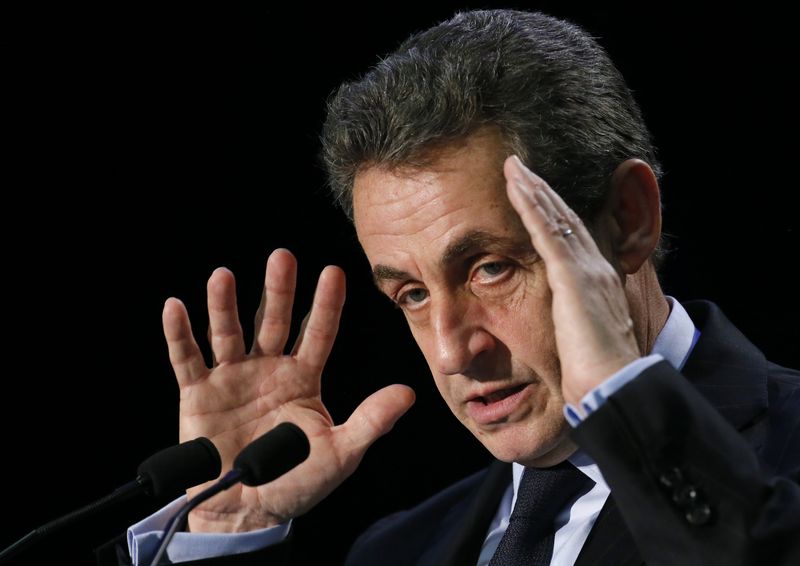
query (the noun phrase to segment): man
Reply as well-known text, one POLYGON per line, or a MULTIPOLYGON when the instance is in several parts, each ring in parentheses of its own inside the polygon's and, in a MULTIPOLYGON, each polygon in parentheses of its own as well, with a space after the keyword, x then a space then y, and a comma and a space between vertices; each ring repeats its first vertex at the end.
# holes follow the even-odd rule
MULTIPOLYGON (((379 289, 401 308, 446 403, 457 417, 500 462, 408 512, 385 519, 355 542, 348 564, 688 564, 789 563, 798 553, 791 536, 800 527, 798 373, 770 364, 710 303, 681 304, 662 294, 656 274, 661 226, 658 164, 638 109, 618 72, 595 42, 575 26, 538 14, 496 10, 463 14, 412 38, 360 80, 343 86, 331 102, 322 140, 333 193, 354 223, 379 289), (576 478, 570 488, 553 489, 542 500, 557 503, 546 520, 539 510, 519 519, 515 514, 561 472, 576 478)), ((311 441, 310 459, 268 486, 227 490, 193 512, 170 555, 173 561, 201 558, 246 563, 282 558, 291 519, 309 510, 354 471, 369 445, 388 431, 413 402, 413 391, 402 385, 389 386, 366 399, 343 425, 334 425, 320 398, 320 375, 334 340, 344 298, 344 273, 332 266, 321 273, 313 305, 290 356, 282 355, 289 333, 297 263, 289 252, 280 249, 271 255, 252 349, 244 346, 231 273, 219 268, 209 280, 209 320, 215 367, 208 369, 192 335, 186 308, 174 298, 164 305, 164 330, 181 392, 180 439, 208 436, 219 447, 225 468, 247 443, 284 420, 299 424, 311 441), (202 533, 246 533, 213 538, 202 533)), ((130 547, 135 562, 148 563, 166 512, 133 528, 130 547)))

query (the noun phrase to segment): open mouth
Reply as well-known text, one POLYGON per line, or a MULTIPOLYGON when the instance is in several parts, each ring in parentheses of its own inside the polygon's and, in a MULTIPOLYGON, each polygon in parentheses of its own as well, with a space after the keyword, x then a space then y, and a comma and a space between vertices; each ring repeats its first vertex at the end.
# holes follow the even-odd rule
POLYGON ((535 390, 537 384, 521 384, 498 390, 483 396, 477 396, 469 400, 466 404, 466 410, 471 419, 478 425, 490 425, 494 423, 505 422, 509 419, 513 419, 522 409, 535 390))
POLYGON ((506 389, 500 390, 492 393, 486 396, 479 396, 474 400, 479 401, 484 405, 488 405, 502 400, 519 392, 527 386, 527 384, 520 384, 520 385, 506 389))

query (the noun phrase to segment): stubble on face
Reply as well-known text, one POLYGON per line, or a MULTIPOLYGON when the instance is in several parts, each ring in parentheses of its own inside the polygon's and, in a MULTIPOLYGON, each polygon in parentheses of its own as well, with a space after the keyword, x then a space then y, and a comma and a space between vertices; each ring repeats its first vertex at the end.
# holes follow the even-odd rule
POLYGON ((537 466, 550 466, 566 458, 575 448, 568 439, 560 385, 560 375, 551 314, 551 295, 543 262, 539 261, 528 235, 506 196, 502 166, 507 153, 496 130, 482 130, 448 149, 440 149, 425 169, 406 170, 372 167, 358 173, 354 186, 355 227, 380 289, 402 308, 413 334, 428 363, 439 391, 453 413, 498 459, 537 466))

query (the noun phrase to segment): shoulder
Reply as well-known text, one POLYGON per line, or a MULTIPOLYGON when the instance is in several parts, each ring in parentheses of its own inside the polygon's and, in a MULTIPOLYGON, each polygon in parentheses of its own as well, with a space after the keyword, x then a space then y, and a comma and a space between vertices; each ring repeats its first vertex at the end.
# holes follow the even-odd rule
POLYGON ((375 523, 356 540, 348 556, 346 563, 351 565, 375 563, 376 557, 380 557, 381 564, 385 566, 396 564, 412 564, 431 547, 447 537, 448 532, 467 509, 472 498, 486 478, 490 468, 487 467, 451 485, 413 508, 392 514, 375 523))
POLYGON ((743 405, 760 401, 762 410, 754 413, 750 420, 758 420, 758 413, 769 416, 773 424, 777 419, 792 421, 796 429, 800 420, 800 371, 778 365, 768 360, 760 350, 742 334, 714 303, 706 301, 689 301, 684 306, 697 327, 701 330, 701 335, 684 371, 702 392, 712 391, 712 397, 721 395, 724 388, 730 389, 725 396, 725 405, 729 412, 738 392, 749 388, 748 395, 738 399, 743 405))

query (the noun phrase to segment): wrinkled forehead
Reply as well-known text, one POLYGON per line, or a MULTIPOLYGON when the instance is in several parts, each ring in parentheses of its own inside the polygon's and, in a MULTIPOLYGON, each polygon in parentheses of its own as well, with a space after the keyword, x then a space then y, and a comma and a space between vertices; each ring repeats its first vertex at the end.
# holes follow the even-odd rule
POLYGON ((365 165, 356 175, 353 188, 353 203, 355 224, 359 235, 377 228, 376 221, 383 229, 393 230, 393 224, 413 219, 416 225, 434 223, 443 215, 451 214, 455 209, 473 205, 495 208, 507 201, 504 188, 503 165, 507 153, 499 133, 492 129, 483 129, 462 140, 447 146, 439 146, 422 160, 400 165, 365 165))
POLYGON ((372 264, 402 257, 439 254, 469 233, 477 232, 507 238, 525 232, 507 197, 502 165, 507 155, 498 140, 492 135, 474 136, 463 145, 441 153, 439 158, 424 167, 394 168, 375 166, 363 169, 356 177, 353 194, 355 225, 359 240, 372 264))

